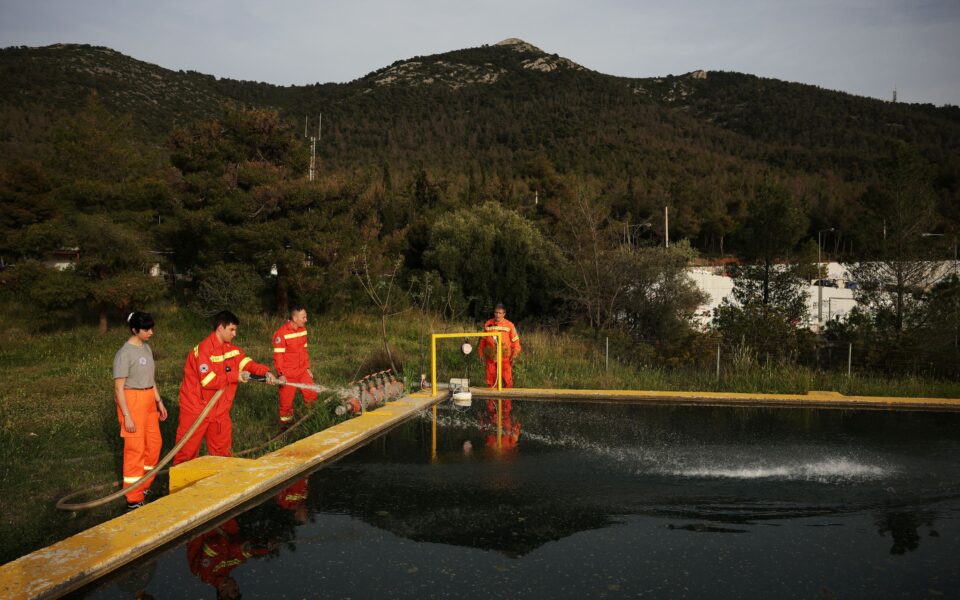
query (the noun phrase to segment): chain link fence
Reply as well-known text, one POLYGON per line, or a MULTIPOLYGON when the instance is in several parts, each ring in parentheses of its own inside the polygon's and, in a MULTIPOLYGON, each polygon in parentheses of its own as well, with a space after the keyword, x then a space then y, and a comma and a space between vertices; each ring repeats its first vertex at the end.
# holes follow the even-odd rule
MULTIPOLYGON (((913 342, 871 344, 862 342, 821 340, 810 334, 794 344, 775 341, 763 342, 724 339, 717 336, 707 337, 696 342, 686 349, 674 350, 678 357, 658 355, 651 360, 651 352, 633 351, 606 338, 600 348, 605 368, 609 368, 610 360, 636 364, 639 355, 643 355, 642 364, 660 367, 684 366, 703 373, 712 373, 717 380, 725 374, 753 369, 770 370, 797 367, 852 376, 860 374, 938 378, 960 381, 960 345, 936 343, 925 344, 913 342)), ((642 340, 639 345, 656 348, 660 342, 654 340, 642 340)))

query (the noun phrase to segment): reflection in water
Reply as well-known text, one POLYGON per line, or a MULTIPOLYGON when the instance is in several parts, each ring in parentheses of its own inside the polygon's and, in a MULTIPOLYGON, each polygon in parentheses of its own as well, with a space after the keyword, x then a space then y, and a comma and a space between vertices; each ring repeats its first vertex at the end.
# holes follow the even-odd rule
POLYGON ((148 591, 151 585, 156 569, 156 561, 152 560, 146 563, 138 565, 130 568, 122 575, 118 579, 116 583, 117 587, 123 592, 126 598, 132 598, 136 600, 155 600, 155 596, 148 591))
POLYGON ((203 582, 215 588, 217 600, 235 600, 241 597, 240 585, 232 575, 233 571, 252 558, 278 555, 281 545, 286 542, 292 543, 296 536, 295 527, 306 523, 309 519, 306 503, 308 492, 309 480, 305 478, 283 489, 275 498, 275 502, 265 503, 202 534, 186 543, 186 556, 191 572, 203 582))
MULTIPOLYGON (((336 463, 295 484, 220 529, 223 556, 239 553, 246 561, 222 568, 252 598, 360 597, 423 598, 487 598, 493 590, 507 590, 512 598, 648 597, 774 598, 846 597, 859 598, 948 596, 960 587, 956 558, 960 551, 960 419, 960 415, 835 411, 567 404, 479 401, 466 410, 444 405, 402 425, 336 463)), ((161 556, 152 589, 164 589, 163 598, 203 598, 213 584, 191 580, 179 549, 174 560, 161 556)), ((110 584, 92 595, 99 599, 130 598, 110 584)))
POLYGON ((493 450, 504 451, 514 450, 519 440, 521 428, 521 421, 513 416, 513 404, 511 399, 495 400, 487 399, 486 404, 486 410, 480 413, 479 420, 479 427, 481 432, 485 433, 485 446, 493 450))
POLYGON ((218 600, 234 600, 240 597, 240 586, 231 575, 232 571, 254 556, 261 556, 269 553, 269 548, 255 545, 242 534, 236 519, 231 519, 215 528, 208 531, 187 543, 186 554, 191 572, 205 583, 214 587, 218 600))
POLYGON ((939 533, 934 529, 934 514, 929 512, 890 512, 877 515, 876 522, 880 536, 890 533, 893 543, 890 549, 890 554, 899 555, 916 550, 919 546, 921 537, 918 531, 919 527, 927 527, 930 537, 939 537, 939 533))

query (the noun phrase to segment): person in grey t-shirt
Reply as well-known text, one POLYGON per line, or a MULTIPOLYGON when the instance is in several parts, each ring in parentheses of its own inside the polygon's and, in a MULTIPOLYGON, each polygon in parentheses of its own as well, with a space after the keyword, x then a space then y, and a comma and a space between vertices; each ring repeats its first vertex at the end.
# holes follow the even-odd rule
MULTIPOLYGON (((142 312, 132 312, 127 319, 132 335, 116 353, 113 364, 113 373, 117 414, 120 427, 120 434, 124 441, 124 458, 123 473, 124 487, 129 486, 154 469, 159 458, 162 444, 159 422, 167 418, 167 412, 155 383, 155 367, 152 350, 146 342, 153 336, 154 320, 150 314, 142 312)), ((126 494, 128 510, 143 506, 146 492, 154 479, 150 478, 126 494)))

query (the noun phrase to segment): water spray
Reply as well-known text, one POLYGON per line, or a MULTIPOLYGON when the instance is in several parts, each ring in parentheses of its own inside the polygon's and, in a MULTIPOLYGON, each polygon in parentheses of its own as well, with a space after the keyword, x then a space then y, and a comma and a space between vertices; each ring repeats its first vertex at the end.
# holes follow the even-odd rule
MULTIPOLYGON (((334 392, 325 402, 336 402, 335 415, 340 416, 354 416, 377 408, 402 397, 404 393, 404 386, 397 379, 391 369, 369 374, 351 384, 349 388, 336 389, 316 384, 310 384, 289 382, 277 384, 318 392, 334 392)), ((250 376, 252 381, 266 382, 265 376, 250 376)))

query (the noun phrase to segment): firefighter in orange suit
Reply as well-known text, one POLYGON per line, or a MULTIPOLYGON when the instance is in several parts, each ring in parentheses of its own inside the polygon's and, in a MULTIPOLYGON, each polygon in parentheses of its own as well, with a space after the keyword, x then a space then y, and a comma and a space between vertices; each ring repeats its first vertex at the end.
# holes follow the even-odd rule
POLYGON ((174 458, 175 465, 198 457, 201 441, 206 440, 208 454, 216 456, 230 456, 232 444, 232 425, 230 414, 238 383, 247 379, 249 374, 266 376, 268 383, 273 384, 277 381, 267 366, 255 362, 231 342, 237 333, 240 318, 228 311, 222 311, 214 317, 214 331, 187 354, 184 370, 184 376, 179 395, 180 411, 176 442, 180 441, 218 390, 225 390, 217 404, 174 458))
MULTIPOLYGON (((160 455, 162 440, 158 422, 167 419, 167 413, 155 382, 155 366, 153 354, 148 342, 153 335, 154 319, 149 313, 135 311, 126 318, 132 335, 115 355, 113 366, 115 401, 120 428, 120 434, 124 441, 123 464, 123 479, 125 487, 137 481, 144 475, 153 471, 160 455)), ((127 508, 131 510, 142 506, 153 479, 149 478, 137 488, 126 493, 127 508)))
POLYGON ((262 556, 269 553, 269 548, 255 546, 241 536, 240 529, 235 517, 187 543, 187 557, 190 569, 201 581, 213 586, 217 591, 217 598, 230 599, 240 598, 240 591, 236 580, 229 574, 252 556, 262 556))
MULTIPOLYGON (((289 311, 289 320, 274 333, 272 341, 274 366, 281 384, 288 382, 294 383, 315 384, 310 367, 307 331, 305 327, 307 320, 307 312, 302 306, 292 305, 289 311)), ((279 389, 279 421, 281 430, 285 430, 292 424, 294 417, 294 398, 298 388, 282 385, 279 389)), ((309 406, 317 400, 318 394, 313 390, 301 389, 304 402, 309 406)))
POLYGON ((485 360, 486 368, 486 382, 488 387, 497 387, 497 344, 502 348, 502 364, 501 371, 503 388, 513 388, 512 366, 521 350, 520 339, 514 324, 505 318, 506 310, 503 304, 497 304, 494 311, 494 317, 486 322, 484 326, 484 332, 499 332, 497 337, 492 336, 482 337, 479 346, 481 360, 485 360))

